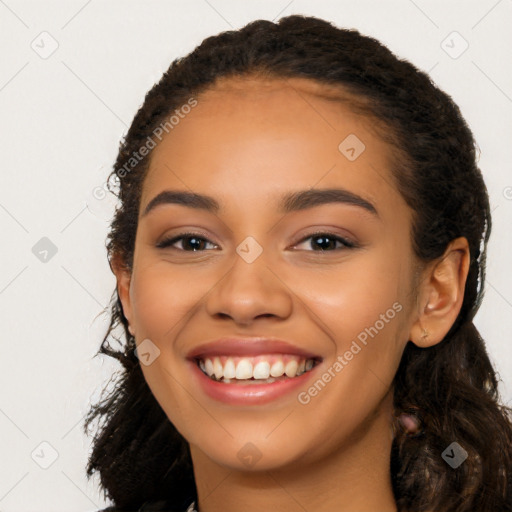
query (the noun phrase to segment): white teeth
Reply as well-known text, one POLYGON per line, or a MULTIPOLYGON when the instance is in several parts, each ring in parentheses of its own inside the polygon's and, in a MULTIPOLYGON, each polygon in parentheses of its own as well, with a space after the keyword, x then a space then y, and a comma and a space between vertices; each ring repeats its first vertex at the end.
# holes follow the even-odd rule
POLYGON ((285 368, 285 372, 288 377, 295 377, 296 375, 297 370, 298 366, 298 362, 296 360, 292 360, 287 363, 285 368))
POLYGON ((282 361, 276 361, 272 366, 270 369, 270 375, 273 377, 279 377, 283 375, 284 373, 284 365, 282 361))
POLYGON ((253 370, 252 363, 247 359, 242 359, 238 364, 236 370, 236 378, 239 379, 249 379, 253 377, 253 370))
POLYGON ((206 373, 210 376, 212 376, 214 372, 213 364, 211 360, 212 359, 206 359, 205 362, 205 369, 206 373))
POLYGON ((223 375, 223 367, 220 361, 219 357, 215 357, 213 361, 213 366, 215 377, 216 377, 218 381, 223 375))
POLYGON ((255 365, 253 371, 253 377, 256 379, 268 379, 270 375, 270 366, 268 362, 266 361, 261 361, 255 365))
POLYGON ((235 378, 236 374, 235 367, 233 360, 230 358, 228 358, 224 366, 224 371, 223 373, 224 379, 230 379, 235 378))
POLYGON ((227 383, 234 379, 241 381, 246 384, 259 383, 263 382, 268 383, 274 382, 276 378, 285 377, 292 378, 301 375, 315 366, 314 360, 298 359, 298 356, 285 356, 280 359, 276 359, 271 355, 267 356, 263 355, 253 358, 246 357, 242 358, 236 357, 217 356, 210 358, 200 359, 197 363, 204 373, 213 379, 227 383), (275 360, 272 364, 264 358, 275 360))

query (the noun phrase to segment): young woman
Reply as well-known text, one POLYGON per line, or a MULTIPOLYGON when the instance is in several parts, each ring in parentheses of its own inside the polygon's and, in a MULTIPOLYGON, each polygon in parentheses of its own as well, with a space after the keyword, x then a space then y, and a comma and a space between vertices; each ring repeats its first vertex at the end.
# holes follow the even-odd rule
POLYGON ((112 300, 111 325, 99 352, 119 359, 124 371, 114 390, 91 409, 85 426, 101 418, 87 470, 89 476, 98 470, 103 490, 115 504, 105 510, 292 511, 390 512, 394 511, 479 512, 512 510, 512 429, 509 409, 500 404, 495 373, 473 319, 482 299, 486 249, 491 223, 487 191, 475 160, 475 142, 454 101, 411 64, 397 58, 376 40, 316 18, 293 15, 274 23, 261 20, 207 39, 185 58, 177 59, 147 95, 122 144, 113 172, 120 204, 113 219, 107 249, 118 284, 112 300), (118 348, 111 343, 117 326, 123 329, 118 348))

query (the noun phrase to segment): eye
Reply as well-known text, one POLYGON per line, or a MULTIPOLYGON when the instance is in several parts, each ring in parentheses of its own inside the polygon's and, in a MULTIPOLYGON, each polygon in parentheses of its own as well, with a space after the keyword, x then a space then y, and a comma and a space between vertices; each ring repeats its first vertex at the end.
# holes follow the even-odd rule
POLYGON ((197 233, 187 232, 171 238, 164 239, 155 246, 158 248, 166 248, 170 247, 173 249, 179 250, 187 252, 193 252, 202 251, 204 247, 205 243, 209 243, 214 246, 216 245, 197 233), (186 239, 187 243, 182 243, 182 248, 171 247, 180 241, 185 241, 186 239), (190 250, 186 248, 191 248, 190 250))
POLYGON ((329 232, 316 232, 302 239, 300 242, 303 243, 308 240, 313 240, 309 247, 320 247, 320 249, 312 252, 331 252, 334 250, 338 250, 349 249, 357 247, 356 243, 352 241, 329 232), (336 243, 340 243, 341 247, 336 248, 336 243))
MULTIPOLYGON (((205 250, 205 245, 209 244, 217 248, 215 243, 209 241, 208 239, 197 233, 187 232, 176 236, 164 239, 155 246, 161 249, 169 247, 176 250, 188 252, 201 252, 205 250), (182 248, 173 247, 176 243, 182 241, 182 248)), ((320 247, 320 249, 312 252, 332 252, 332 250, 337 250, 348 249, 358 247, 355 243, 350 240, 328 232, 316 232, 300 240, 299 245, 307 240, 315 241, 310 246, 320 247), (342 247, 336 247, 337 242, 342 247)))

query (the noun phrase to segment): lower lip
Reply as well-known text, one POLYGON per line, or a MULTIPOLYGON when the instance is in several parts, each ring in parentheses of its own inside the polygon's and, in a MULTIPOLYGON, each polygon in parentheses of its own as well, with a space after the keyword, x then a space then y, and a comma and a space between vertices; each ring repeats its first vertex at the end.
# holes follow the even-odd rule
POLYGON ((212 399, 232 405, 248 405, 265 404, 292 393, 305 385, 305 383, 316 370, 318 365, 314 367, 300 376, 268 383, 258 384, 248 384, 226 383, 215 381, 203 373, 195 361, 187 361, 194 377, 203 391, 212 399))

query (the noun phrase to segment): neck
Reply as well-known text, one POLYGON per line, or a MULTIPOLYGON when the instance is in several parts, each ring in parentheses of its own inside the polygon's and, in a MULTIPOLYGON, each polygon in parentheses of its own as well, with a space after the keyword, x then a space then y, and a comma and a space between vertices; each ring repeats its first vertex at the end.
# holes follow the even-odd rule
POLYGON ((265 471, 241 471, 227 468, 213 461, 196 446, 190 445, 198 494, 197 509, 201 512, 238 512, 242 509, 247 512, 267 510, 270 503, 274 512, 285 512, 311 510, 318 512, 346 511, 373 512, 396 512, 397 509, 392 490, 390 470, 390 457, 392 438, 390 423, 390 395, 376 414, 361 431, 328 457, 305 466, 300 460, 289 466, 265 471))

